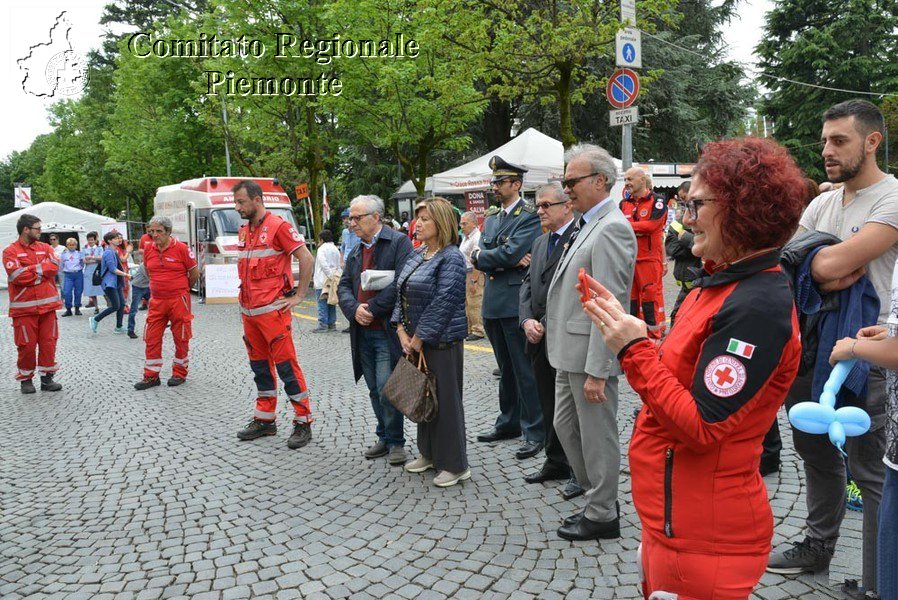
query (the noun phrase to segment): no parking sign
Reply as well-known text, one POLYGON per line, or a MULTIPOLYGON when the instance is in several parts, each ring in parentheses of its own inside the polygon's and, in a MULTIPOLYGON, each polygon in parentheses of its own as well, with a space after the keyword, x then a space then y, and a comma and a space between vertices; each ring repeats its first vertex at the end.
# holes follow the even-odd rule
POLYGON ((636 72, 630 69, 624 68, 616 71, 610 78, 606 87, 606 96, 610 104, 617 109, 627 108, 634 103, 638 95, 640 87, 639 78, 636 72))

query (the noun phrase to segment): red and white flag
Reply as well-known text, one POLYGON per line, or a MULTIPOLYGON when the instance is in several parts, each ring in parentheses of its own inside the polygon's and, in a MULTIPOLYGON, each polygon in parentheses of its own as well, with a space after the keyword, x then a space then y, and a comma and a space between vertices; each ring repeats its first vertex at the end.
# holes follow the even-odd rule
POLYGON ((322 228, 326 227, 329 221, 330 217, 330 208, 327 195, 326 184, 321 185, 323 189, 322 196, 322 228))

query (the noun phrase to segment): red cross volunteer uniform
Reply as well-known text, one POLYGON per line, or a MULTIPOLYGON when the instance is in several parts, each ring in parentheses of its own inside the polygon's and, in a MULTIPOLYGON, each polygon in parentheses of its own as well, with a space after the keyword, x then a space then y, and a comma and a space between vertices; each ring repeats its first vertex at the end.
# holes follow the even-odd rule
POLYGON ((636 198, 630 197, 621 201, 619 207, 632 226, 637 239, 637 256, 631 295, 631 314, 637 317, 641 310, 644 321, 648 324, 649 336, 654 339, 660 339, 664 333, 665 321, 663 292, 664 230, 666 223, 668 209, 662 198, 648 189, 643 196, 636 198))
POLYGON ((645 597, 658 590, 677 594, 680 599, 746 599, 766 568, 774 524, 765 486, 758 470, 763 441, 797 373, 801 348, 798 322, 788 279, 779 267, 779 252, 773 250, 705 274, 682 303, 675 326, 659 348, 645 337, 630 343, 618 355, 629 383, 645 403, 635 423, 629 453, 633 500, 642 525, 641 555, 645 574, 645 597))
POLYGON ((16 380, 24 381, 32 379, 36 368, 42 376, 51 376, 59 370, 55 358, 58 333, 56 310, 62 307, 62 303, 56 283, 56 276, 59 269, 59 262, 51 246, 38 240, 26 246, 17 240, 3 250, 3 260, 8 280, 9 312, 14 330, 14 340, 18 354, 16 380))
POLYGON ((238 271, 241 283, 239 297, 246 346, 257 389, 255 420, 270 423, 276 420, 277 389, 276 384, 278 375, 283 382, 285 391, 294 409, 296 423, 312 423, 307 383, 297 360, 292 335, 292 315, 290 310, 279 310, 271 305, 283 296, 295 294, 291 255, 304 244, 303 239, 293 226, 280 217, 268 211, 262 221, 254 228, 248 222, 241 226, 238 235, 238 271))
POLYGON ((188 371, 189 340, 192 336, 192 318, 189 273, 197 264, 193 251, 184 243, 172 237, 166 247, 160 250, 154 242, 141 243, 145 267, 150 283, 151 296, 146 320, 144 338, 146 347, 145 354, 144 379, 157 379, 162 369, 162 344, 164 330, 170 325, 174 340, 175 352, 172 368, 172 378, 186 379, 188 371))

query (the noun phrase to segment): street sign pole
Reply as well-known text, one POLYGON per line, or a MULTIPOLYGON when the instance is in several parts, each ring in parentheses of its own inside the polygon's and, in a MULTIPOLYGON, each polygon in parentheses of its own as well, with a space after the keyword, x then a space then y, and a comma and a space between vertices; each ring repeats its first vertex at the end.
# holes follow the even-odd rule
POLYGON ((625 171, 629 169, 632 165, 633 154, 632 139, 632 124, 625 124, 622 128, 621 154, 622 168, 625 171))

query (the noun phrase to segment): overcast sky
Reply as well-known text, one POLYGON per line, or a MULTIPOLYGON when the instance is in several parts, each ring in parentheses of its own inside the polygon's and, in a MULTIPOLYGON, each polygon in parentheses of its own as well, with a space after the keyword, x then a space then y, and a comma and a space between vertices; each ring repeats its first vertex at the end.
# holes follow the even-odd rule
MULTIPOLYGON (((49 31, 61 11, 65 10, 72 27, 69 39, 75 51, 82 53, 99 46, 102 32, 99 20, 107 0, 28 0, 13 0, 0 6, 0 38, 7 43, 0 42, 0 81, 4 92, 3 109, 0 113, 0 160, 13 151, 26 149, 37 135, 51 131, 45 111, 53 100, 34 96, 25 92, 21 87, 24 75, 16 61, 28 55, 30 46, 48 41, 49 31)), ((733 59, 754 64, 753 49, 760 39, 764 13, 772 4, 772 0, 743 0, 739 8, 740 17, 724 29, 724 37, 733 59)), ((647 37, 643 43, 652 43, 647 37)))

